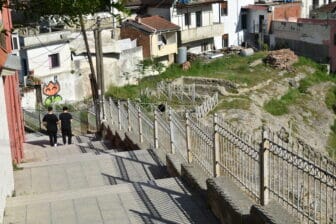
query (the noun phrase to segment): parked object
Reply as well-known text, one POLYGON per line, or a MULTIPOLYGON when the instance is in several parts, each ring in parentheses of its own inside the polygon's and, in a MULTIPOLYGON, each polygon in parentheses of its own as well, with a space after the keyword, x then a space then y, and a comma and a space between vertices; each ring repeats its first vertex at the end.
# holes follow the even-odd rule
POLYGON ((251 48, 245 48, 247 49, 243 49, 240 51, 240 55, 245 56, 250 56, 254 54, 254 50, 251 48))
POLYGON ((178 49, 177 62, 178 64, 182 64, 186 62, 187 60, 187 48, 185 47, 181 47, 179 48, 178 49))

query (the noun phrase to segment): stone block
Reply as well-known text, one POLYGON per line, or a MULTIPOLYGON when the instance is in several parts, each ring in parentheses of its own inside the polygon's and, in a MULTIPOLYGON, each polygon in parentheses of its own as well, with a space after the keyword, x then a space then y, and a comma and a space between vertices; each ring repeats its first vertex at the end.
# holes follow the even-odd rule
POLYGON ((250 209, 254 202, 228 177, 218 177, 206 180, 207 188, 207 199, 208 203, 216 217, 224 224, 251 224, 250 213, 250 209))
POLYGON ((292 215, 283 207, 278 203, 274 201, 271 201, 270 203, 265 206, 257 205, 253 205, 251 209, 251 214, 252 224, 299 224, 300 222, 298 218, 292 215))
POLYGON ((170 176, 175 177, 181 176, 181 166, 182 162, 179 156, 175 154, 167 154, 166 157, 166 162, 167 170, 170 175, 170 176))
POLYGON ((183 163, 181 166, 181 175, 182 179, 186 182, 188 186, 200 193, 201 195, 205 197, 207 188, 206 183, 207 178, 209 178, 209 177, 198 165, 191 163, 183 163))

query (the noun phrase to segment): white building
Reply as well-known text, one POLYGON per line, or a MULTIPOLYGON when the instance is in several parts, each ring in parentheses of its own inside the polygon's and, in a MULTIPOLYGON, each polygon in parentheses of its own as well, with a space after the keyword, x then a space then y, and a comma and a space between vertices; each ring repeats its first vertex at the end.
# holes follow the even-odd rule
POLYGON ((250 4, 254 4, 254 0, 228 0, 221 3, 213 4, 213 11, 215 15, 222 15, 217 18, 215 16, 215 22, 224 24, 224 34, 222 38, 222 46, 224 47, 233 46, 237 46, 241 45, 244 41, 244 33, 242 28, 241 17, 241 8, 250 4))
POLYGON ((179 36, 179 46, 187 46, 188 52, 195 53, 200 53, 204 51, 224 48, 222 39, 224 34, 224 28, 223 21, 219 20, 220 15, 218 10, 213 10, 219 2, 225 2, 221 0, 186 1, 179 1, 165 0, 160 2, 160 4, 156 1, 149 1, 146 3, 148 15, 159 15, 180 27, 179 36))
MULTIPOLYGON (((25 92, 22 102, 23 107, 35 108, 37 101, 43 103, 41 104, 70 102, 83 100, 91 95, 91 89, 89 77, 90 69, 82 35, 78 32, 62 31, 56 32, 28 35, 23 35, 14 40, 20 40, 20 46, 17 51, 21 58, 22 65, 21 76, 27 85, 33 82, 26 78, 32 75, 40 81, 41 87, 40 94, 37 88, 37 94, 30 92, 25 92), (43 96, 39 98, 38 94, 43 96)), ((111 29, 102 31, 102 36, 105 90, 110 85, 122 86, 128 84, 135 84, 138 80, 140 74, 135 71, 142 57, 142 47, 137 47, 131 40, 116 40, 111 29)), ((92 31, 88 31, 87 34, 94 67, 96 66, 94 36, 92 31)))

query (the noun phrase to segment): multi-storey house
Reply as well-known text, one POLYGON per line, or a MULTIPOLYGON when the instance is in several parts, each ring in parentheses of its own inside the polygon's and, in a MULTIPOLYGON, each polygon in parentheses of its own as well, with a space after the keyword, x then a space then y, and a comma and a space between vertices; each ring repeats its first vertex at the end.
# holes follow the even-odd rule
POLYGON ((143 47, 143 58, 154 58, 167 65, 174 63, 174 57, 177 52, 177 32, 180 28, 174 24, 159 16, 151 16, 142 18, 138 17, 134 20, 128 20, 123 23, 121 30, 121 38, 130 38, 137 41, 137 45, 143 47))
POLYGON ((214 11, 213 8, 217 4, 223 2, 222 0, 192 0, 194 1, 182 0, 177 1, 169 0, 157 1, 151 0, 143 1, 143 5, 146 9, 146 13, 150 15, 159 15, 172 23, 173 23, 180 27, 178 34, 178 47, 184 46, 188 48, 188 52, 199 53, 210 50, 219 49, 223 48, 223 43, 224 27, 223 22, 219 20, 220 15, 218 10, 214 11))

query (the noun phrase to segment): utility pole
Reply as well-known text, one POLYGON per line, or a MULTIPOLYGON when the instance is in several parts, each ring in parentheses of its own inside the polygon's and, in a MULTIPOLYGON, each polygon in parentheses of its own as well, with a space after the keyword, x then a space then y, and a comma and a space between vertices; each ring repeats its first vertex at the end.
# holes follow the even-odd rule
POLYGON ((93 101, 95 109, 96 117, 96 123, 97 131, 100 132, 100 108, 96 106, 96 103, 98 103, 98 99, 99 99, 97 82, 95 73, 93 65, 92 59, 87 36, 84 22, 83 17, 81 14, 79 17, 80 21, 81 29, 83 36, 86 49, 89 63, 90 67, 90 73, 89 75, 92 93, 93 101))
POLYGON ((101 29, 100 24, 101 26, 101 21, 99 17, 97 17, 97 28, 96 28, 94 33, 95 39, 96 61, 97 76, 98 82, 98 92, 99 98, 100 118, 100 122, 105 116, 104 117, 104 112, 103 97, 105 92, 104 83, 104 74, 103 55, 102 46, 101 29))

